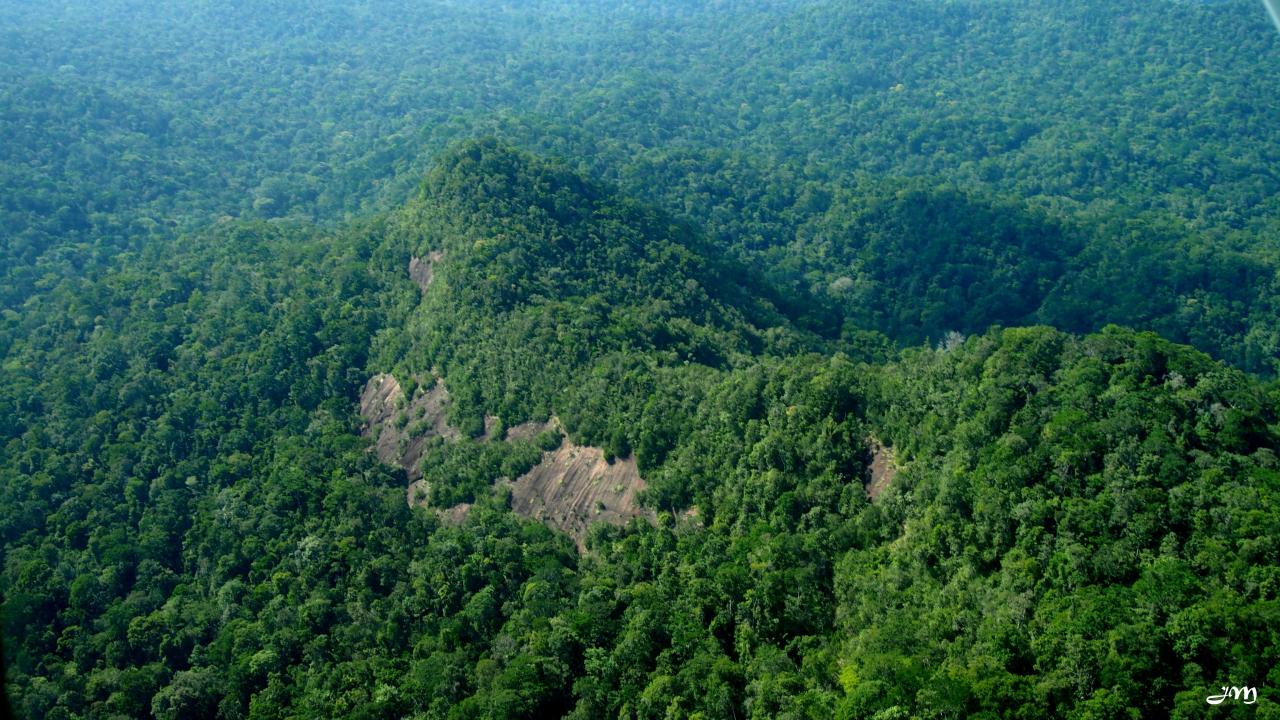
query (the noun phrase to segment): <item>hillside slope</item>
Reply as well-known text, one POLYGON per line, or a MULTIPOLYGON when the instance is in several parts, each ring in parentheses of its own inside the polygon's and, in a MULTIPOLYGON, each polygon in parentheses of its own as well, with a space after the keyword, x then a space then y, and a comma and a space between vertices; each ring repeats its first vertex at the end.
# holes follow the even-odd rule
POLYGON ((20 717, 410 718, 981 717, 1198 716, 1219 686, 1256 683, 1265 704, 1275 703, 1280 512, 1280 389, 1157 336, 1115 328, 1081 338, 1043 327, 996 330, 872 363, 792 324, 754 277, 687 227, 551 164, 485 140, 457 147, 406 211, 331 232, 288 223, 231 224, 131 258, 126 268, 39 296, 19 315, 0 315, 0 483, 3 609, 8 680, 20 717), (574 537, 512 511, 556 496, 556 474, 533 470, 560 450, 587 477, 610 458, 645 490, 617 493, 644 521, 578 527, 579 517, 542 512, 574 537), (406 474, 380 461, 358 409, 371 377, 392 372, 407 406, 424 397, 419 466, 431 489, 428 507, 406 503, 406 474), (522 423, 555 412, 572 437, 559 450, 522 423), (434 258, 430 284, 410 273, 411 258, 434 258), (425 384, 434 367, 445 380, 447 404, 425 384), (887 481, 875 464, 891 446, 896 472, 887 481))
MULTIPOLYGON (((613 362, 682 369, 688 364, 723 369, 753 355, 819 348, 820 338, 797 328, 775 307, 778 294, 755 273, 710 245, 692 226, 632 200, 554 162, 538 159, 492 139, 463 143, 445 154, 414 200, 394 217, 389 241, 396 251, 415 257, 435 256, 432 282, 412 311, 398 346, 381 351, 391 365, 416 374, 436 370, 449 384, 454 422, 466 435, 480 435, 486 413, 509 425, 559 414, 572 434, 580 431, 582 411, 567 399, 578 382, 613 362)), ((639 398, 617 398, 618 402, 637 402, 639 398)))

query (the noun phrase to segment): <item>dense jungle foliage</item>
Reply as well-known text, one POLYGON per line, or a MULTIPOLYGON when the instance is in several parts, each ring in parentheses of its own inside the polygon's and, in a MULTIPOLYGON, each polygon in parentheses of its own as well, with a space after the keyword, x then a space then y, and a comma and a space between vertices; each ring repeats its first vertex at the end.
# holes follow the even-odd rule
POLYGON ((1280 117, 1279 40, 1251 2, 803 1, 212 3, 71 2, 49 6, 0 0, 0 606, 6 686, 17 718, 997 718, 1280 717, 1280 247, 1280 164, 1268 118, 1280 117), (574 442, 638 461, 652 520, 593 527, 581 552, 571 537, 513 512, 503 477, 523 473, 556 438, 496 443, 486 430, 555 417, 574 442), (431 442, 421 463, 432 489, 423 508, 406 504, 406 474, 371 455, 356 398, 374 372, 445 379, 460 440, 431 442), (893 448, 893 479, 871 499, 868 468, 881 446, 893 448), (1256 686, 1258 704, 1205 704, 1221 686, 1256 686), (410 258, 435 258, 428 288, 410 279, 410 258))
POLYGON ((568 160, 705 227, 711 237, 807 305, 832 306, 833 320, 907 342, 1034 320, 1081 332, 1117 321, 1189 343, 1252 372, 1272 372, 1280 347, 1276 243, 1261 241, 1280 232, 1280 158, 1263 119, 1280 113, 1272 65, 1277 39, 1249 2, 932 2, 759 0, 745 3, 663 2, 370 3, 187 3, 159 9, 124 0, 45 7, 15 2, 0 4, 0 114, 5 284, 0 302, 13 309, 32 293, 107 262, 116 252, 231 218, 297 217, 330 222, 400 205, 442 147, 459 138, 488 133, 568 160), (963 238, 965 250, 937 267, 963 238))

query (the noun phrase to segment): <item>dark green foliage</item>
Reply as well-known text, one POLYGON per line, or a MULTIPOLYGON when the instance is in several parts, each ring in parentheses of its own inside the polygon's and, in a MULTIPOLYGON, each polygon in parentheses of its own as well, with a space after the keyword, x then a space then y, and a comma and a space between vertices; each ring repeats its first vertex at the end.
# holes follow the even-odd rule
POLYGON ((123 0, 43 6, 0 0, 0 610, 4 680, 18 718, 682 718, 1201 717, 1220 686, 1256 685, 1260 704, 1220 706, 1220 717, 1268 717, 1280 686, 1280 384, 1271 379, 1280 351, 1276 145, 1275 37, 1254 3, 1020 2, 640 2, 187 4, 144 8, 123 0), (581 555, 570 538, 512 513, 506 486, 562 441, 558 430, 516 443, 482 435, 489 414, 503 427, 555 418, 575 442, 638 461, 653 522, 591 528, 581 555), (459 441, 430 440, 422 459, 429 507, 406 504, 404 474, 371 455, 354 400, 374 372, 445 379, 459 441), (895 448, 897 476, 874 502, 867 498, 868 465, 879 442, 895 448), (425 293, 407 278, 408 261, 441 252, 425 293))
POLYGON ((7 675, 5 669, 3 633, 0 633, 0 720, 11 720, 13 716, 12 710, 9 702, 7 688, 7 675))
MULTIPOLYGON (((189 240, 184 253, 138 259, 154 272, 120 271, 59 298, 62 332, 10 347, 5 399, 24 413, 5 446, 6 515, 5 614, 19 712, 26 716, 425 717, 745 717, 1093 713, 1184 714, 1218 685, 1263 681, 1274 665, 1277 459, 1280 393, 1183 346, 1117 328, 1080 339, 1043 327, 992 332, 878 367, 818 354, 752 358, 747 344, 731 363, 686 363, 657 346, 590 346, 563 385, 543 375, 548 406, 585 440, 642 459, 657 523, 594 529, 579 560, 569 539, 511 515, 492 481, 522 473, 559 440, 552 432, 534 442, 436 442, 422 459, 435 507, 474 502, 462 526, 443 525, 431 509, 410 510, 398 475, 372 461, 349 413, 368 348, 414 347, 422 312, 468 266, 467 225, 456 226, 438 281, 420 302, 401 261, 409 214, 331 234, 277 225, 235 226, 189 240), (895 446, 902 472, 876 504, 863 487, 871 435, 895 446), (77 331, 75 307, 92 297, 97 330, 77 331)), ((510 335, 512 310, 477 307, 474 321, 498 342, 510 335)), ((618 304, 653 297, 619 270, 618 304)), ((534 230, 509 224, 512 247, 530 248, 534 230)), ((579 283, 552 253, 541 269, 579 283)), ((507 208, 486 221, 502 224, 523 205, 498 195, 507 208)), ((463 358, 487 341, 480 334, 450 351, 463 358)), ((517 172, 537 171, 535 162, 483 144, 518 161, 517 172)), ((756 336, 802 336, 782 323, 756 336)), ((449 387, 467 385, 465 364, 449 387)))
MULTIPOLYGON (((426 452, 421 465, 429 469, 430 503, 438 507, 447 508, 463 503, 471 503, 484 494, 495 480, 501 478, 513 479, 527 472, 540 460, 543 448, 534 443, 525 441, 513 443, 489 442, 465 442, 453 444, 440 443, 426 452)), ((559 443, 553 443, 542 443, 552 448, 559 443)))
POLYGON ((1017 325, 1033 320, 1039 307, 1066 271, 1068 260, 1080 252, 1080 237, 1042 216, 1015 205, 988 205, 956 191, 908 187, 869 197, 840 199, 818 218, 801 229, 789 254, 811 267, 805 278, 813 284, 815 294, 827 295, 859 324, 911 343, 941 339, 949 330, 963 333, 982 332, 992 324, 1017 325))
POLYGON ((1269 588, 1276 548, 1258 542, 1273 531, 1277 484, 1275 405, 1257 384, 1195 352, 1159 339, 1114 329, 1078 341, 1043 327, 974 338, 957 351, 916 353, 885 373, 875 423, 909 463, 893 496, 881 501, 903 527, 899 542, 852 553, 842 560, 837 596, 849 606, 847 662, 841 679, 852 703, 944 707, 966 714, 987 710, 1000 716, 1057 714, 1072 704, 1081 717, 1113 702, 1144 717, 1179 715, 1182 693, 1202 700, 1219 686, 1269 676, 1276 624, 1267 619, 1276 600, 1269 588))

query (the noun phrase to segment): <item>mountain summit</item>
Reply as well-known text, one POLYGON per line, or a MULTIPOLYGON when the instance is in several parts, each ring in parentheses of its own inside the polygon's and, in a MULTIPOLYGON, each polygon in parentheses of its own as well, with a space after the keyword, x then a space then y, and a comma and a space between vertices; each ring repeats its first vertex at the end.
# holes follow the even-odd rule
POLYGON ((466 142, 445 153, 416 196, 392 221, 392 243, 419 268, 430 258, 430 279, 408 324, 413 347, 396 360, 412 373, 436 369, 450 382, 459 423, 474 434, 486 412, 508 419, 543 419, 557 409, 551 399, 566 391, 583 370, 618 352, 660 366, 693 364, 728 368, 737 358, 815 345, 815 339, 793 327, 769 300, 775 294, 744 267, 717 251, 688 224, 588 180, 560 164, 535 158, 491 139, 466 142))

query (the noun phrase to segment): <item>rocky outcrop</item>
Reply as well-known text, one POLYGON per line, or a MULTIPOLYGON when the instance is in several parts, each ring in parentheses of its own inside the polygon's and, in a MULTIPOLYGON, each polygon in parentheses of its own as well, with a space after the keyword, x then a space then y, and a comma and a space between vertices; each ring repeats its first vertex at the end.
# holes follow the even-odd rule
POLYGON ((528 422, 522 423, 507 429, 505 435, 504 439, 508 441, 530 440, 542 433, 558 427, 558 421, 554 419, 546 422, 528 422))
POLYGON ((434 278, 434 265, 444 257, 440 251, 432 251, 425 258, 411 257, 408 266, 408 272, 410 277, 424 293, 429 288, 434 278))
POLYGON ((882 444, 879 440, 872 438, 870 442, 871 461, 868 470, 869 477, 866 486, 866 492, 869 499, 874 502, 892 482, 898 471, 898 467, 895 462, 893 449, 882 444))
MULTIPOLYGON (((572 536, 582 550, 589 525, 599 522, 621 525, 639 516, 653 521, 653 513, 639 505, 638 495, 645 487, 634 458, 620 458, 608 463, 601 448, 575 445, 566 436, 556 450, 545 452, 538 466, 513 481, 504 481, 511 489, 511 510, 527 518, 539 520, 572 536)), ((372 450, 382 462, 403 468, 408 480, 406 499, 410 506, 425 507, 429 496, 429 478, 423 477, 420 463, 427 441, 434 436, 457 441, 460 432, 445 421, 450 396, 442 379, 420 382, 411 397, 406 397, 401 384, 390 374, 377 374, 368 381, 360 397, 360 412, 365 421, 364 435, 374 439, 372 450)), ((501 442, 530 441, 541 433, 561 427, 555 417, 546 422, 525 422, 507 429, 501 442)), ((438 512, 445 522, 462 523, 471 508, 467 504, 438 512)), ((484 441, 498 441, 499 418, 486 415, 484 441)))
MULTIPOLYGON (((654 518, 652 513, 639 505, 638 494, 645 486, 633 458, 620 458, 611 463, 607 462, 603 450, 593 447, 578 446, 565 438, 558 449, 545 453, 540 464, 511 483, 511 508, 520 515, 539 520, 572 536, 582 550, 589 525, 598 522, 623 524, 636 517, 654 518)), ((521 435, 532 429, 526 428, 521 435)))
POLYGON ((449 401, 448 391, 442 380, 429 380, 418 385, 411 398, 406 398, 399 382, 390 374, 377 374, 367 382, 360 399, 360 413, 365 420, 364 435, 375 438, 373 450, 382 462, 403 468, 411 483, 415 483, 422 477, 419 462, 427 440, 432 437, 441 437, 447 440, 456 440, 460 432, 446 423, 446 412, 449 401))

